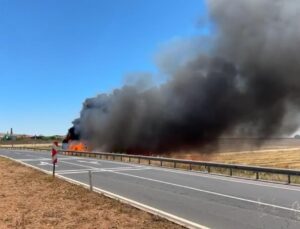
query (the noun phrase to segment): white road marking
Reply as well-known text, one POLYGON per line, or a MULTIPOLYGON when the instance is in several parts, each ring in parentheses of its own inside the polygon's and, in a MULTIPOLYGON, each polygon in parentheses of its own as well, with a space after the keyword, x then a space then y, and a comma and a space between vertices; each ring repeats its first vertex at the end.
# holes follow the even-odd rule
MULTIPOLYGON (((278 189, 282 189, 287 190, 300 192, 300 186, 298 189, 295 185, 294 188, 290 186, 287 187, 283 184, 281 184, 263 183, 263 181, 259 181, 253 180, 253 181, 244 179, 241 177, 227 177, 222 175, 222 174, 218 175, 210 174, 205 174, 195 171, 191 171, 177 170, 170 168, 157 167, 155 166, 143 165, 144 167, 148 167, 153 169, 154 170, 159 170, 174 173, 182 174, 192 176, 197 176, 206 178, 211 179, 220 180, 224 181, 229 182, 241 183, 251 185, 266 187, 278 189)), ((114 164, 122 164, 139 165, 141 164, 139 164, 124 162, 112 161, 97 159, 88 158, 84 160, 98 160, 102 162, 114 164)))
POLYGON ((91 164, 98 165, 101 163, 97 161, 91 161, 93 160, 88 161, 78 160, 76 161, 83 163, 87 163, 91 164))
MULTIPOLYGON (((142 210, 150 213, 167 219, 178 224, 188 228, 195 229, 193 228, 206 229, 211 229, 208 227, 188 220, 169 213, 159 209, 150 206, 142 203, 111 192, 95 187, 93 187, 93 190, 99 193, 109 197, 111 198, 130 205, 142 210)), ((67 181, 75 184, 84 186, 84 187, 89 189, 90 188, 88 184, 66 177, 62 175, 57 175, 57 177, 59 177, 67 181)))
MULTIPOLYGON (((300 192, 300 187, 294 186, 292 187, 291 185, 287 187, 286 185, 282 184, 268 183, 261 181, 243 179, 243 177, 228 177, 221 174, 220 175, 212 174, 205 174, 200 172, 194 171, 188 171, 190 170, 184 171, 184 170, 168 168, 152 166, 147 165, 143 165, 144 167, 148 167, 154 170, 158 170, 168 172, 182 174, 192 176, 204 177, 205 178, 219 180, 230 182, 240 183, 252 185, 265 187, 295 191, 300 192)), ((140 164, 124 162, 114 161, 102 160, 100 159, 98 160, 102 162, 114 164, 123 164, 136 165, 140 165, 140 164)), ((92 160, 97 160, 99 159, 89 159, 92 160)))
POLYGON ((163 171, 167 172, 181 174, 192 176, 204 177, 205 178, 219 180, 230 182, 240 183, 258 186, 268 187, 271 188, 282 189, 287 190, 300 192, 300 186, 298 189, 296 186, 292 187, 285 187, 284 184, 267 184, 262 183, 262 181, 251 180, 247 181, 241 177, 234 178, 236 177, 226 177, 221 175, 207 174, 202 173, 195 171, 184 171, 165 168, 159 167, 152 167, 154 171, 155 170, 163 171))
MULTIPOLYGON (((96 169, 100 169, 102 168, 96 167, 95 167, 87 165, 82 165, 77 163, 69 162, 62 161, 61 163, 64 163, 74 165, 83 167, 87 168, 96 169)), ((124 168, 139 168, 142 166, 135 165, 131 165, 133 166, 123 167, 124 168)), ((126 165, 128 164, 122 163, 122 165, 126 165)))
MULTIPOLYGON (((52 166, 54 165, 51 163, 41 161, 39 164, 39 165, 44 166, 46 165, 49 166, 47 165, 52 166)), ((58 167, 58 165, 55 166, 58 167)))
POLYGON ((77 170, 73 169, 74 170, 70 169, 72 170, 56 170, 57 173, 61 173, 76 172, 83 172, 92 171, 94 170, 86 169, 75 169, 77 170))
MULTIPOLYGON (((150 169, 168 172, 173 173, 183 174, 185 175, 202 177, 210 179, 220 180, 224 181, 229 182, 241 183, 251 185, 266 187, 278 189, 282 189, 287 190, 300 192, 300 186, 298 189, 295 185, 294 188, 290 186, 287 187, 283 184, 262 183, 264 182, 263 181, 259 181, 253 180, 253 181, 244 179, 241 177, 227 177, 222 175, 206 174, 195 171, 191 171, 177 170, 171 168, 155 167, 157 166, 142 165, 145 167, 149 167, 150 169)), ((140 165, 140 164, 121 162, 115 161, 99 160, 99 161, 107 163, 116 164, 123 164, 136 165, 140 165)), ((89 159, 92 160, 98 160, 96 159, 89 159)))
MULTIPOLYGON (((57 174, 84 174, 88 172, 89 171, 91 170, 85 170, 83 171, 75 171, 71 172, 73 171, 67 172, 57 172, 57 174)), ((92 172, 95 172, 97 170, 93 171, 92 169, 92 172)))
MULTIPOLYGON (((178 224, 186 227, 189 228, 210 229, 210 228, 205 226, 188 220, 169 213, 150 206, 142 203, 116 194, 99 188, 94 187, 93 190, 97 192, 105 195, 109 197, 130 205, 142 210, 150 213, 167 219, 178 224)), ((26 166, 43 172, 50 175, 52 174, 51 172, 21 161, 19 161, 13 158, 4 155, 0 155, 1 158, 1 156, 8 159, 15 161, 22 164, 26 166)), ((57 174, 57 177, 72 183, 83 186, 84 187, 89 189, 89 185, 85 183, 57 174)))
POLYGON ((39 161, 48 160, 52 160, 48 158, 38 158, 36 159, 16 159, 18 160, 26 162, 27 161, 39 161))
POLYGON ((220 193, 215 192, 201 189, 191 187, 183 185, 172 183, 154 179, 149 178, 125 173, 113 171, 110 172, 118 174, 128 176, 136 178, 165 184, 169 185, 183 188, 196 191, 210 194, 220 196, 227 198, 243 201, 245 202, 257 204, 266 206, 276 208, 300 213, 300 210, 298 210, 281 206, 277 205, 270 204, 259 201, 252 200, 234 196, 220 193))
POLYGON ((150 168, 143 167, 135 168, 130 168, 126 167, 128 168, 123 168, 117 169, 119 168, 116 169, 114 168, 110 170, 105 169, 103 170, 110 171, 138 171, 145 170, 149 170, 150 168))
MULTIPOLYGON (((195 176, 202 177, 210 179, 220 180, 224 181, 229 182, 241 183, 251 185, 266 187, 278 189, 282 189, 287 190, 300 192, 300 187, 299 189, 295 187, 294 188, 290 186, 286 187, 282 184, 271 184, 263 183, 260 181, 250 180, 248 181, 242 178, 228 177, 222 177, 222 175, 204 174, 201 173, 196 171, 188 171, 174 170, 170 168, 166 168, 150 166, 149 167, 155 170, 165 171, 168 172, 182 174, 191 176, 195 176)), ((138 165, 138 164, 122 162, 112 161, 102 160, 90 158, 86 158, 83 160, 86 160, 95 161, 95 160, 107 163, 116 164, 123 164, 138 165)), ((76 157, 68 158, 71 156, 66 156, 63 158, 59 158, 59 160, 71 160, 75 159, 78 160, 78 157, 76 157)), ((39 161, 39 159, 18 159, 16 160, 29 161, 39 161)), ((76 164, 76 165, 81 166, 83 165, 80 165, 76 164)), ((50 160, 52 159, 48 159, 46 160, 50 160)), ((29 155, 32 156, 34 155, 29 155)))
MULTIPOLYGON (((175 215, 169 213, 150 206, 134 200, 121 196, 112 192, 106 191, 106 190, 94 187, 93 190, 104 195, 117 200, 135 207, 142 210, 167 219, 180 225, 184 226, 188 228, 189 228, 211 229, 209 227, 193 222, 175 215)), ((78 184, 84 186, 85 188, 89 188, 89 185, 84 183, 64 176, 58 175, 59 177, 72 183, 78 184)))
MULTIPOLYGON (((132 176, 140 179, 151 180, 157 182, 168 184, 190 189, 195 189, 193 190, 204 192, 222 196, 225 197, 231 198, 244 201, 272 207, 288 210, 289 211, 300 212, 300 210, 297 210, 280 206, 270 204, 257 201, 250 200, 232 196, 226 195, 219 193, 211 192, 206 190, 196 189, 186 186, 184 186, 172 183, 162 181, 158 180, 150 179, 151 178, 140 177, 124 173, 118 172, 114 172, 114 173, 128 176, 132 176)), ((75 183, 83 185, 87 188, 87 184, 79 182, 75 180, 63 176, 57 175, 60 177, 66 180, 68 180, 75 183)), ((43 171, 49 174, 49 171, 44 170, 23 162, 19 162, 33 168, 43 171)), ((206 227, 199 225, 196 227, 202 228, 206 228, 206 227)), ((98 188, 95 188, 95 190, 100 190, 106 192, 105 190, 102 190, 98 188)), ((116 194, 112 193, 112 195, 117 196, 116 194)), ((14 160, 16 159, 11 158, 10 159, 14 160)), ((144 205, 147 207, 150 207, 146 205, 144 205)), ((177 218, 181 219, 180 217, 177 218)), ((140 203, 138 202, 137 202, 138 204, 140 203)), ((121 198, 122 200, 122 195, 121 198)), ((157 210, 159 209, 154 209, 157 210)), ((186 221, 189 222, 191 221, 186 221)))
POLYGON ((121 168, 123 167, 119 168, 118 167, 116 168, 108 168, 93 170, 88 169, 86 170, 79 170, 75 171, 77 170, 71 171, 66 170, 64 171, 57 171, 57 173, 62 174, 76 174, 85 173, 89 171, 93 171, 91 172, 96 173, 111 172, 118 171, 116 172, 121 171, 135 171, 146 170, 149 168, 135 168, 131 169, 127 167, 125 168, 121 168))
MULTIPOLYGON (((49 158, 38 158, 34 159, 18 159, 16 160, 25 161, 29 161, 27 162, 34 161, 39 161, 44 160, 49 161, 47 160, 51 161, 53 159, 49 158)), ((60 160, 76 160, 79 158, 70 158, 60 157, 59 155, 58 160, 62 161, 60 160)))
POLYGON ((87 165, 83 165, 75 163, 63 161, 61 163, 69 164, 78 166, 87 168, 96 169, 100 169, 97 167, 95 167, 87 165))

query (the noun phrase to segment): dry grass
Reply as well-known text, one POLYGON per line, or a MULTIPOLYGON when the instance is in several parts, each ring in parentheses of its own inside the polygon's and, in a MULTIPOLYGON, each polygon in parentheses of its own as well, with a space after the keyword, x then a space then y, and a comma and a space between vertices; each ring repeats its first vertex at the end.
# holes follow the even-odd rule
MULTIPOLYGON (((49 143, 45 143, 29 144, 13 144, 14 146, 19 147, 24 147, 33 148, 48 147, 53 145, 53 142, 49 143)), ((11 144, 1 144, 0 147, 10 147, 13 145, 11 144)))
POLYGON ((259 166, 272 167, 284 168, 295 169, 300 169, 300 148, 288 148, 286 149, 282 149, 260 150, 247 151, 235 152, 214 153, 206 154, 196 153, 176 154, 172 154, 171 157, 176 158, 192 160, 209 161, 225 163, 234 164, 242 164, 259 166))
POLYGON ((111 199, 99 194, 90 192, 83 188, 58 179, 54 179, 50 176, 26 167, 6 159, 0 158, 0 228, 84 228, 179 228, 183 228, 166 220, 139 210, 130 206, 111 199))
POLYGON ((207 160, 212 161, 229 163, 234 164, 244 164, 260 166, 273 167, 283 168, 296 169, 300 169, 300 150, 277 150, 279 151, 255 152, 244 152, 226 153, 214 154, 207 158, 207 160))
MULTIPOLYGON (((230 145, 230 147, 224 149, 224 151, 220 153, 209 153, 205 154, 197 153, 175 153, 169 156, 176 158, 201 161, 217 162, 232 164, 252 165, 256 166, 269 167, 283 168, 292 169, 300 169, 300 148, 294 143, 290 145, 288 143, 292 140, 286 141, 281 140, 280 144, 282 145, 274 147, 270 144, 265 147, 257 148, 254 150, 249 150, 249 148, 252 148, 249 143, 245 151, 230 152, 229 149, 234 149, 234 146, 230 145)), ((286 175, 263 173, 259 174, 260 179, 284 182, 287 182, 288 179, 286 175)), ((233 170, 233 176, 237 176, 249 178, 254 179, 256 173, 237 170, 233 170)), ((211 168, 212 173, 224 174, 228 175, 230 173, 224 169, 211 168)), ((291 176, 291 182, 299 184, 300 182, 300 176, 291 176)), ((192 169, 199 171, 205 171, 206 169, 201 168, 197 166, 193 166, 192 169)), ((298 142, 295 143, 299 144, 298 142)))

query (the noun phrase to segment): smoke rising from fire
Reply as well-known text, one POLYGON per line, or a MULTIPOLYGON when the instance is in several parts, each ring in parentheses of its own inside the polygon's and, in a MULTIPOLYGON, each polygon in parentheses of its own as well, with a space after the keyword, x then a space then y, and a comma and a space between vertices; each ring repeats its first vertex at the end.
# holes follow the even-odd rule
MULTIPOLYGON (((135 85, 126 85, 108 94, 101 94, 85 101, 79 119, 74 121, 74 125, 81 137, 89 142, 92 146, 106 150, 140 151, 161 152, 190 149, 195 149, 215 140, 219 137, 228 134, 236 134, 245 136, 268 137, 277 134, 290 134, 298 128, 294 113, 299 110, 300 100, 300 5, 298 0, 237 0, 232 2, 225 0, 208 0, 207 4, 213 27, 209 42, 205 39, 191 39, 197 51, 176 66, 171 67, 170 75, 166 83, 159 86, 146 87, 139 83, 135 85)), ((167 63, 175 64, 171 60, 167 63)))

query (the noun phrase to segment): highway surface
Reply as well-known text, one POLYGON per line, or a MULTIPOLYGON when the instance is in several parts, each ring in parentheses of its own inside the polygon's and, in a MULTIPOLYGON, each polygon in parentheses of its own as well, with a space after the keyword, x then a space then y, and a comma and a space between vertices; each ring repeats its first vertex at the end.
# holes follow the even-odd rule
MULTIPOLYGON (((194 172, 176 170, 140 165, 87 158, 60 155, 56 172, 62 176, 89 185, 88 170, 92 170, 92 180, 95 187, 147 206, 169 214, 192 223, 199 228, 241 229, 246 228, 291 228, 300 229, 300 187, 226 177, 194 172)), ((0 150, 0 155, 8 157, 41 169, 45 171, 52 171, 50 152, 41 152, 0 150)))

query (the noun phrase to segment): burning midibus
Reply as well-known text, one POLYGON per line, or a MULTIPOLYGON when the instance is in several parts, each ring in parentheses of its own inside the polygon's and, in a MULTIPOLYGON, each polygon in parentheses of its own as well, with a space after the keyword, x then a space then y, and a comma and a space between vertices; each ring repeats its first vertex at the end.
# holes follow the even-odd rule
POLYGON ((67 136, 65 138, 62 143, 62 148, 66 150, 79 151, 88 151, 88 147, 87 146, 84 142, 80 140, 80 135, 77 133, 76 132, 74 127, 73 127, 69 129, 68 132, 67 136))

